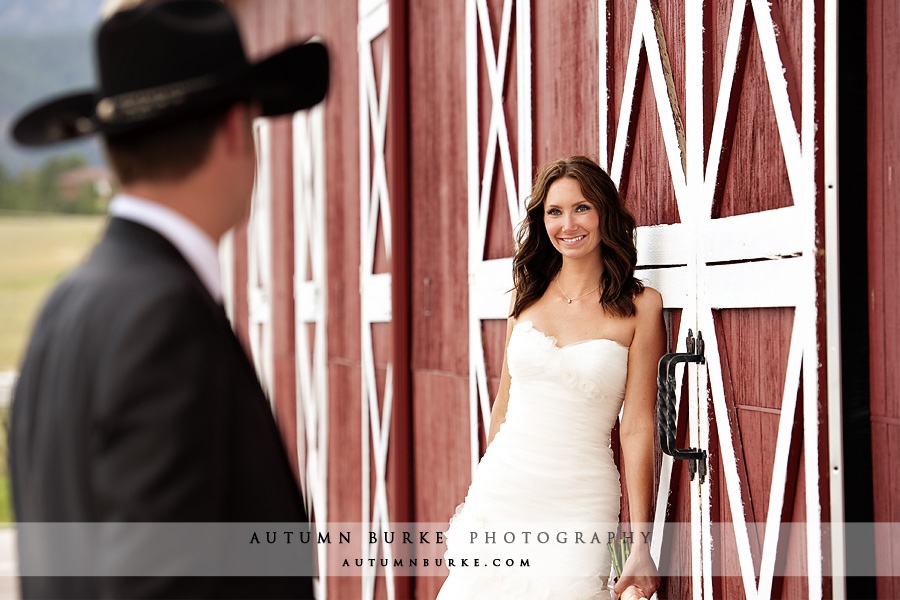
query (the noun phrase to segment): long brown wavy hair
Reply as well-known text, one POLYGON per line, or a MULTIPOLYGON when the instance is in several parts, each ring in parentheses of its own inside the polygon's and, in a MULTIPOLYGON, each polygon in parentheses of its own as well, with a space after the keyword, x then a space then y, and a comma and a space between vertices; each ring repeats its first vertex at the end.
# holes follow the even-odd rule
POLYGON ((525 218, 516 237, 516 249, 513 261, 513 277, 516 296, 511 316, 517 318, 528 307, 541 297, 562 266, 562 256, 551 243, 544 224, 544 204, 550 185, 564 177, 572 178, 579 184, 582 194, 599 212, 599 232, 601 239, 601 255, 604 269, 599 282, 601 291, 599 304, 614 315, 627 317, 635 314, 634 298, 645 286, 634 277, 637 255, 634 239, 636 221, 626 207, 613 182, 606 172, 591 159, 583 156, 573 156, 550 162, 541 168, 535 179, 525 218))

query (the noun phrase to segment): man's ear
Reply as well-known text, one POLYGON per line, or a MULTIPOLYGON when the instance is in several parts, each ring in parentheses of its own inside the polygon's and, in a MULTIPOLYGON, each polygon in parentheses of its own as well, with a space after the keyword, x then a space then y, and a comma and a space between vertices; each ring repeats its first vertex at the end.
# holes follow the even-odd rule
POLYGON ((254 146, 252 123, 253 115, 248 104, 238 103, 231 106, 227 111, 221 127, 220 133, 225 150, 230 154, 247 152, 248 148, 252 150, 254 146))

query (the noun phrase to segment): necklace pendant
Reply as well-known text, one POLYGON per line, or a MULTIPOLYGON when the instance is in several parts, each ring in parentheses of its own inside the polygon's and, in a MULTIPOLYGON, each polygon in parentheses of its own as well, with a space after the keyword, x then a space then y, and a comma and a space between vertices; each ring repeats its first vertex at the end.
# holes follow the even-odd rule
POLYGON ((571 299, 567 299, 567 303, 570 304, 572 303, 572 300, 571 299))

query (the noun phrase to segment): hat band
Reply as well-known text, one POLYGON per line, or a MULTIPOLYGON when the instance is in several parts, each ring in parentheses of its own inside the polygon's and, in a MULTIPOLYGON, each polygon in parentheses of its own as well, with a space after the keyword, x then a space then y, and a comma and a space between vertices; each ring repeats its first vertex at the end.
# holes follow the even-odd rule
POLYGON ((96 105, 95 112, 97 119, 106 124, 124 124, 145 119, 165 110, 185 103, 190 95, 216 88, 223 80, 215 75, 206 75, 198 77, 151 88, 104 97, 96 105))

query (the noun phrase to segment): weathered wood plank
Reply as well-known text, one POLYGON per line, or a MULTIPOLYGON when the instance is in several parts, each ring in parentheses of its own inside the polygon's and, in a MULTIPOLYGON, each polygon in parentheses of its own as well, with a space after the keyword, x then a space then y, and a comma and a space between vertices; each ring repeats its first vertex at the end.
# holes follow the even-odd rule
MULTIPOLYGON (((447 524, 456 506, 462 502, 471 480, 471 462, 469 448, 468 259, 465 42, 465 2, 420 3, 410 1, 408 14, 410 225, 410 368, 412 372, 412 411, 414 507, 417 522, 447 524)), ((417 598, 433 598, 444 581, 438 577, 417 577, 414 590, 417 598)), ((497 225, 509 227, 505 212, 497 225)), ((499 14, 493 10, 492 15, 499 30, 499 14)), ((506 199, 497 200, 505 211, 506 199)), ((435 555, 441 555, 444 548, 435 548, 435 555)))
POLYGON ((896 233, 900 224, 900 203, 896 201, 900 188, 900 108, 896 99, 900 93, 900 62, 894 59, 900 52, 900 6, 891 2, 884 2, 882 20, 882 47, 885 59, 882 76, 882 91, 885 99, 890 99, 890 105, 884 107, 883 137, 883 167, 882 214, 884 230, 882 256, 884 277, 883 286, 885 319, 884 328, 885 335, 884 344, 885 381, 884 390, 887 403, 885 415, 900 419, 900 371, 895 366, 900 363, 900 242, 896 233))
POLYGON ((713 216, 726 217, 791 206, 793 201, 781 139, 777 125, 758 32, 754 21, 750 26, 746 43, 745 63, 736 76, 737 88, 731 92, 739 97, 732 135, 726 135, 724 152, 728 158, 727 169, 720 174, 717 198, 713 208, 713 216))
MULTIPOLYGON (((884 149, 886 120, 895 115, 890 105, 886 104, 883 77, 885 58, 882 48, 883 40, 883 8, 881 0, 870 0, 867 4, 867 142, 868 168, 867 187, 869 319, 870 385, 871 411, 873 415, 887 415, 885 344, 886 333, 885 286, 885 232, 889 227, 884 218, 885 189, 889 176, 893 178, 893 168, 889 173, 884 149)), ((873 458, 878 454, 873 452, 873 458)))
MULTIPOLYGON (((328 456, 329 469, 328 480, 329 491, 328 506, 329 522, 359 522, 362 511, 360 485, 362 474, 361 455, 359 451, 361 435, 360 407, 360 368, 355 361, 332 360, 329 365, 329 390, 330 394, 329 417, 330 424, 328 456)), ((328 582, 329 597, 344 598, 361 597, 361 577, 329 577, 328 582)))
MULTIPOLYGON (((872 424, 872 444, 874 521, 879 522, 895 522, 900 516, 897 488, 900 484, 900 469, 897 465, 900 454, 900 435, 896 420, 900 414, 900 373, 896 367, 900 358, 900 317, 897 312, 900 307, 900 259, 896 231, 900 223, 896 199, 898 188, 895 180, 900 174, 900 109, 896 94, 900 91, 900 67, 895 59, 900 48, 897 37, 900 32, 900 10, 893 1, 871 0, 867 4, 867 139, 868 169, 867 188, 868 230, 870 405, 872 424)), ((878 531, 875 554, 879 572, 896 572, 900 563, 900 543, 878 531)), ((900 577, 879 577, 876 583, 879 597, 893 597, 900 593, 900 577)))
MULTIPOLYGON (((635 125, 633 142, 626 152, 630 155, 625 160, 620 191, 626 197, 626 205, 635 217, 638 225, 654 225, 680 223, 673 184, 664 139, 649 69, 639 69, 639 81, 634 109, 637 113, 633 118, 635 125)), ((642 50, 642 60, 645 55, 642 50)))
POLYGON ((598 137, 598 101, 596 84, 598 75, 598 24, 597 4, 593 2, 568 3, 555 1, 534 3, 532 46, 541 50, 534 53, 534 160, 536 166, 560 157, 581 154, 597 157, 598 137))

